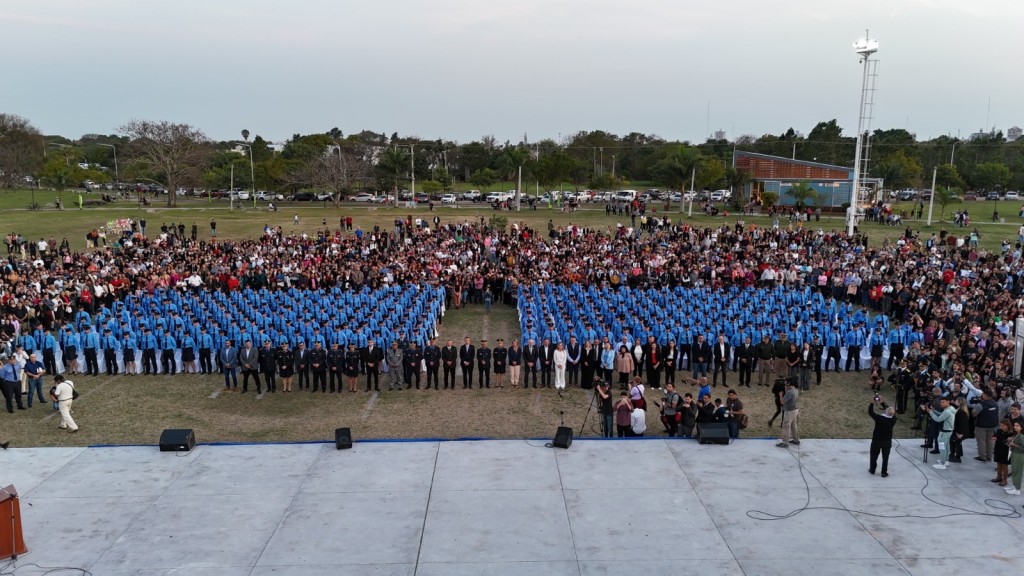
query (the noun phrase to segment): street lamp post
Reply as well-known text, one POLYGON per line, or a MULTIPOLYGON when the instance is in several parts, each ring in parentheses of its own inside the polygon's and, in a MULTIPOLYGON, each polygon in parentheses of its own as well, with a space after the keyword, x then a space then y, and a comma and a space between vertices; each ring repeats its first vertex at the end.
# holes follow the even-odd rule
POLYGON ((110 147, 113 151, 113 156, 115 168, 115 184, 119 184, 120 180, 119 179, 119 173, 116 152, 116 148, 114 145, 110 144, 97 143, 97 145, 106 147, 110 147))
POLYGON ((254 209, 257 205, 256 200, 256 191, 254 175, 254 168, 253 153, 251 145, 245 143, 241 144, 241 146, 248 148, 249 154, 250 166, 252 185, 252 199, 254 209))

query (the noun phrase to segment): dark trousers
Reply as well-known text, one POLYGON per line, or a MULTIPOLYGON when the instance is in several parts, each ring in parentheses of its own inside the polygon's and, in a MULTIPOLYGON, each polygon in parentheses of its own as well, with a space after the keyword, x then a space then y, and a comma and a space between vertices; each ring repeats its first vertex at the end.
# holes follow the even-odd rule
POLYGON ((266 389, 270 392, 274 392, 276 389, 276 381, 275 374, 273 370, 268 370, 263 373, 266 389))
POLYGON ((173 350, 163 350, 161 359, 163 367, 163 374, 172 374, 172 375, 176 373, 176 364, 173 350))
POLYGON ((743 386, 750 387, 752 372, 750 361, 749 360, 744 362, 740 362, 738 366, 739 368, 739 386, 743 386))
POLYGON ((567 386, 578 386, 579 382, 579 364, 575 365, 569 364, 566 369, 566 382, 567 386))
POLYGON ((716 386, 718 374, 721 373, 723 386, 727 385, 726 379, 727 371, 727 360, 714 360, 713 379, 712 384, 716 386))
POLYGON ((820 356, 815 359, 814 365, 814 369, 816 376, 816 384, 821 384, 822 374, 822 369, 821 364, 822 364, 820 356))
POLYGON ((206 374, 212 373, 211 354, 211 349, 207 348, 200 348, 199 354, 200 368, 201 373, 206 374))
POLYGON ((366 391, 370 391, 372 382, 373 389, 379 391, 379 364, 372 367, 366 366, 366 391))
POLYGON ((144 349, 142 353, 143 368, 146 375, 158 373, 156 358, 156 353, 155 349, 144 349))
POLYGON ((407 389, 411 388, 414 381, 416 389, 420 389, 421 377, 418 362, 416 366, 405 366, 404 371, 404 382, 407 389))
POLYGON ((827 348, 827 354, 824 367, 825 371, 828 371, 829 367, 829 363, 834 360, 834 369, 839 372, 840 366, 840 359, 841 359, 839 347, 835 346, 831 346, 827 348))
POLYGON ((890 344, 890 355, 888 360, 886 369, 891 370, 894 363, 898 365, 904 356, 904 346, 901 344, 890 344))
POLYGON ((463 389, 472 388, 472 371, 473 373, 472 365, 463 365, 462 375, 463 377, 463 389))
POLYGON ((313 390, 315 391, 319 388, 323 392, 327 392, 327 373, 326 369, 314 369, 312 372, 312 378, 313 390))
POLYGON ((250 377, 252 377, 254 381, 256 387, 257 393, 261 393, 261 389, 260 380, 257 371, 254 369, 243 369, 242 371, 243 381, 242 386, 245 393, 248 389, 248 385, 250 377))
POLYGON ((532 376, 532 384, 533 388, 537 388, 537 372, 536 367, 532 368, 526 365, 523 370, 523 375, 524 379, 523 384, 524 388, 529 387, 531 378, 532 376))
POLYGON ((883 446, 873 441, 870 446, 870 470, 872 473, 876 470, 876 466, 879 454, 881 454, 882 459, 881 472, 886 475, 890 451, 890 446, 888 445, 883 446))
POLYGON ((448 389, 450 384, 451 389, 454 389, 456 380, 455 375, 455 366, 445 366, 443 367, 444 373, 444 383, 443 385, 444 389, 448 389))
POLYGON ((860 371, 860 362, 861 346, 849 346, 845 367, 845 371, 850 371, 851 363, 852 362, 856 371, 860 371))
POLYGON ((13 413, 15 402, 19 410, 24 408, 20 392, 20 382, 4 381, 0 383, 0 392, 2 392, 5 402, 7 411, 13 413))
POLYGON ((118 370, 116 358, 116 350, 108 349, 104 351, 105 369, 106 375, 113 375, 118 373, 118 370))
POLYGON ((896 390, 896 412, 899 414, 905 414, 907 407, 907 403, 909 399, 909 387, 897 385, 896 390))
POLYGON ((666 363, 664 367, 665 375, 665 382, 666 384, 670 383, 675 384, 676 381, 675 376, 675 366, 671 361, 666 363))
POLYGON ((550 387, 552 380, 552 371, 551 367, 541 367, 540 374, 540 381, 542 387, 550 387))
POLYGON ((303 368, 296 368, 297 381, 297 385, 300 390, 304 388, 310 388, 309 367, 303 368))
POLYGON ((55 352, 51 349, 47 349, 43 351, 43 359, 44 367, 48 375, 55 375, 58 373, 57 371, 55 359, 55 352))
POLYGON ((490 370, 489 366, 478 366, 478 384, 480 388, 490 388, 490 370))
POLYGON ((333 393, 336 389, 340 390, 342 386, 342 372, 338 369, 331 368, 328 374, 328 378, 330 390, 333 393))
MULTIPOLYGON (((435 365, 436 366, 430 367, 428 364, 427 373, 426 388, 430 388, 432 382, 434 390, 437 390, 439 386, 439 367, 435 365)), ((447 385, 447 379, 446 382, 447 385)))
POLYGON ((647 382, 648 386, 655 389, 660 388, 660 375, 661 371, 660 368, 655 368, 651 366, 646 366, 647 382))
POLYGON ((97 350, 94 348, 90 349, 85 349, 84 354, 86 365, 86 374, 91 375, 98 375, 99 371, 97 359, 97 350))

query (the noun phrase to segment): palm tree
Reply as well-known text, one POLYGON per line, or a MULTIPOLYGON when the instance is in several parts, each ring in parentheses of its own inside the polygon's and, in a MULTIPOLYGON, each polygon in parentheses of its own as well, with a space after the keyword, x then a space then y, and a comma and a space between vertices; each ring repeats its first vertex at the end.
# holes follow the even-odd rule
POLYGON ((242 129, 241 134, 245 142, 248 142, 249 137, 250 133, 247 129, 242 129))
POLYGON ((813 204, 817 203, 819 199, 819 195, 817 191, 805 181, 801 181, 794 184, 784 193, 793 198, 796 209, 801 209, 806 205, 808 200, 813 204))
POLYGON ((746 170, 739 168, 731 167, 726 170, 726 180, 730 188, 732 194, 732 198, 736 199, 736 202, 741 205, 746 203, 750 199, 740 198, 737 194, 737 189, 743 189, 746 184, 750 182, 752 178, 751 173, 746 170))
POLYGON ((408 165, 408 158, 403 149, 393 147, 384 150, 379 159, 377 167, 391 183, 396 199, 398 192, 398 183, 402 176, 408 165))

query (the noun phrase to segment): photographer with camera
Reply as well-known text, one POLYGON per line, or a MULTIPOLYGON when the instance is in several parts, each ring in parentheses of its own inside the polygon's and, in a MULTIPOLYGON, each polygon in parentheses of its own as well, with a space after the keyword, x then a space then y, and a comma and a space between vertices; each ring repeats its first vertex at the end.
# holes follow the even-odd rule
POLYGON ((669 383, 665 385, 666 390, 661 407, 661 419, 666 428, 669 437, 675 437, 678 431, 678 427, 680 418, 677 408, 680 402, 680 398, 674 389, 674 384, 669 383))
POLYGON ((877 393, 867 407, 868 415, 875 421, 870 448, 870 459, 869 474, 875 474, 878 457, 880 453, 882 458, 881 477, 887 477, 888 462, 891 448, 893 431, 896 421, 895 417, 896 410, 892 407, 886 405, 877 393), (875 413, 875 405, 883 409, 881 414, 875 413))

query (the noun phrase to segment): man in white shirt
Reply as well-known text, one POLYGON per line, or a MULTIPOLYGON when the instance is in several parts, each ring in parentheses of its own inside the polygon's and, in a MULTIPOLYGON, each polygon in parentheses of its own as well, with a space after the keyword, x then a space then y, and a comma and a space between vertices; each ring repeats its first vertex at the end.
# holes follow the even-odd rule
POLYGON ((73 402, 74 390, 74 385, 72 381, 64 379, 63 375, 58 375, 54 377, 55 387, 52 393, 53 400, 57 401, 62 420, 58 428, 63 429, 69 429, 72 434, 80 430, 71 415, 71 407, 73 402))

